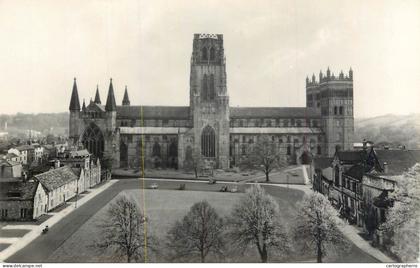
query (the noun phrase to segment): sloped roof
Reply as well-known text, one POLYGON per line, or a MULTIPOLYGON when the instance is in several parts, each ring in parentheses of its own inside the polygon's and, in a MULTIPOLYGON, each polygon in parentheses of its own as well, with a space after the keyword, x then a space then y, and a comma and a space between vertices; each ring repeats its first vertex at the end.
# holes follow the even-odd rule
POLYGON ((384 162, 388 163, 388 172, 384 173, 387 175, 400 175, 406 171, 417 163, 420 163, 420 150, 374 150, 382 167, 384 162))
POLYGON ((73 167, 71 168, 73 172, 76 176, 80 177, 80 176, 82 169, 81 168, 73 167))
POLYGON ((105 112, 105 106, 94 102, 90 102, 90 104, 86 107, 86 111, 92 110, 94 111, 105 112))
POLYGON ((23 145, 22 145, 15 147, 16 150, 20 151, 31 150, 35 148, 31 145, 25 144, 23 145))
POLYGON ((7 159, 0 159, 0 166, 4 166, 2 165, 8 166, 12 166, 21 165, 21 163, 7 159))
POLYGON ((327 168, 331 166, 332 160, 334 158, 324 157, 316 157, 318 158, 314 158, 314 167, 315 169, 319 169, 321 170, 327 168))
POLYGON ((141 107, 143 107, 143 118, 146 119, 189 119, 189 106, 117 106, 117 119, 140 119, 141 115, 141 107))
POLYGON ((365 172, 365 168, 361 165, 358 164, 353 166, 344 173, 344 175, 348 175, 346 176, 359 180, 361 180, 365 172))
POLYGON ((339 151, 335 154, 340 161, 349 164, 355 164, 363 161, 365 156, 366 152, 362 151, 339 151))
POLYGON ((11 200, 33 200, 35 193, 37 188, 38 182, 32 182, 34 181, 29 182, 15 181, 10 181, 8 182, 0 182, 0 200, 4 201, 11 200))
POLYGON ((66 184, 70 182, 78 179, 78 177, 73 173, 72 169, 68 166, 64 166, 59 168, 48 171, 34 176, 34 178, 40 182, 47 190, 47 191, 51 191, 66 184))
POLYGON ((4 156, 8 159, 11 158, 20 157, 14 153, 8 153, 4 156))
POLYGON ((320 117, 320 113, 315 108, 299 107, 230 107, 230 118, 262 118, 266 117, 277 118, 316 118, 320 117))

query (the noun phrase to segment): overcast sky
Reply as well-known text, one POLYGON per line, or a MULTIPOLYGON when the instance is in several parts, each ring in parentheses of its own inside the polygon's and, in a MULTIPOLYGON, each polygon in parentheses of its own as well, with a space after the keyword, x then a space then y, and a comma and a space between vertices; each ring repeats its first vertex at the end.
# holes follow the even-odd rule
POLYGON ((225 52, 227 61, 227 80, 231 106, 305 106, 305 77, 328 67, 337 75, 341 69, 347 73, 350 65, 354 71, 355 117, 373 116, 390 113, 403 114, 420 112, 420 1, 357 1, 268 0, 208 1, 162 1, 82 0, 64 1, 50 0, 28 1, 0 0, 0 113, 33 112, 59 112, 68 110, 73 78, 77 77, 80 98, 88 100, 93 97, 97 83, 104 103, 110 78, 113 78, 117 104, 121 103, 124 87, 128 86, 131 103, 149 105, 188 105, 190 62, 193 33, 219 33, 224 35, 225 52))

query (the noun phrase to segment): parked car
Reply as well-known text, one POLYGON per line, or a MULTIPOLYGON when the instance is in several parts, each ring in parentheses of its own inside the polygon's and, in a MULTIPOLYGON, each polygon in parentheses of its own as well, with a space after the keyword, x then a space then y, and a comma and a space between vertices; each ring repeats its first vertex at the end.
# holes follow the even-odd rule
POLYGON ((220 190, 220 192, 227 192, 228 191, 228 187, 226 186, 222 186, 220 190))
POLYGON ((158 189, 158 184, 156 183, 154 183, 150 185, 150 189, 158 189))
POLYGON ((235 186, 231 188, 230 191, 230 192, 234 193, 238 191, 238 190, 237 186, 235 186))

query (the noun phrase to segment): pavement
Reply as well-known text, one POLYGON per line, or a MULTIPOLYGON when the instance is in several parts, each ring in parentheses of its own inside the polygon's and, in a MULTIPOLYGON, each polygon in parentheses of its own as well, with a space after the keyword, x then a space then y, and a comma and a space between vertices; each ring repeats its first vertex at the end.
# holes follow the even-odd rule
MULTIPOLYGON (((193 181, 189 179, 185 180, 179 179, 175 180, 165 179, 144 179, 144 182, 138 179, 128 179, 116 181, 111 181, 107 188, 89 198, 85 197, 83 206, 79 205, 78 209, 74 210, 66 216, 61 217, 61 220, 56 220, 55 224, 45 223, 52 227, 46 235, 39 236, 42 226, 37 229, 30 241, 11 252, 8 247, 0 253, 1 260, 14 263, 23 263, 46 262, 53 253, 56 250, 92 216, 115 197, 119 193, 124 190, 129 189, 142 188, 143 184, 147 188, 153 183, 158 183, 160 189, 177 189, 181 182, 186 184, 186 190, 211 191, 218 191, 224 185, 234 185, 238 187, 238 191, 242 193, 249 184, 247 183, 225 182, 217 182, 217 184, 208 184, 207 181, 193 181), (4 252, 8 252, 6 256, 4 252)), ((354 243, 349 253, 345 256, 339 258, 331 261, 348 262, 395 262, 378 250, 370 246, 368 242, 364 241, 351 226, 347 225, 342 230, 345 236, 354 243)), ((283 191, 274 190, 278 187, 294 189, 302 191, 307 194, 312 192, 309 185, 281 185, 273 183, 260 183, 270 187, 270 194, 279 193, 281 196, 283 191)), ((73 262, 77 262, 76 258, 73 262)))
POLYGON ((14 254, 28 245, 34 240, 41 235, 43 230, 45 226, 49 226, 49 229, 73 212, 77 210, 90 200, 107 189, 114 184, 118 182, 116 179, 112 181, 108 181, 96 188, 90 189, 88 194, 81 199, 77 201, 77 207, 70 205, 63 209, 56 212, 50 212, 49 214, 54 215, 40 225, 24 224, 16 224, 6 225, 2 227, 0 231, 6 232, 8 230, 28 230, 30 231, 21 237, 0 237, 0 243, 5 244, 10 244, 9 246, 0 252, 0 261, 2 262, 14 254))

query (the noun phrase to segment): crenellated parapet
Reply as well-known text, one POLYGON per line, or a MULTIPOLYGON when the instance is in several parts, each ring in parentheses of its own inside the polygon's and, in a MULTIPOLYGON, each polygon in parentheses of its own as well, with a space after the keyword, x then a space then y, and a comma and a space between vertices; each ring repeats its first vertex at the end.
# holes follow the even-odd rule
POLYGON ((309 88, 318 86, 323 83, 334 81, 351 82, 353 81, 353 71, 350 67, 348 74, 345 74, 342 70, 337 76, 332 72, 330 70, 328 66, 326 73, 324 74, 321 69, 317 81, 314 73, 311 78, 311 80, 307 75, 306 80, 306 87, 309 88))

